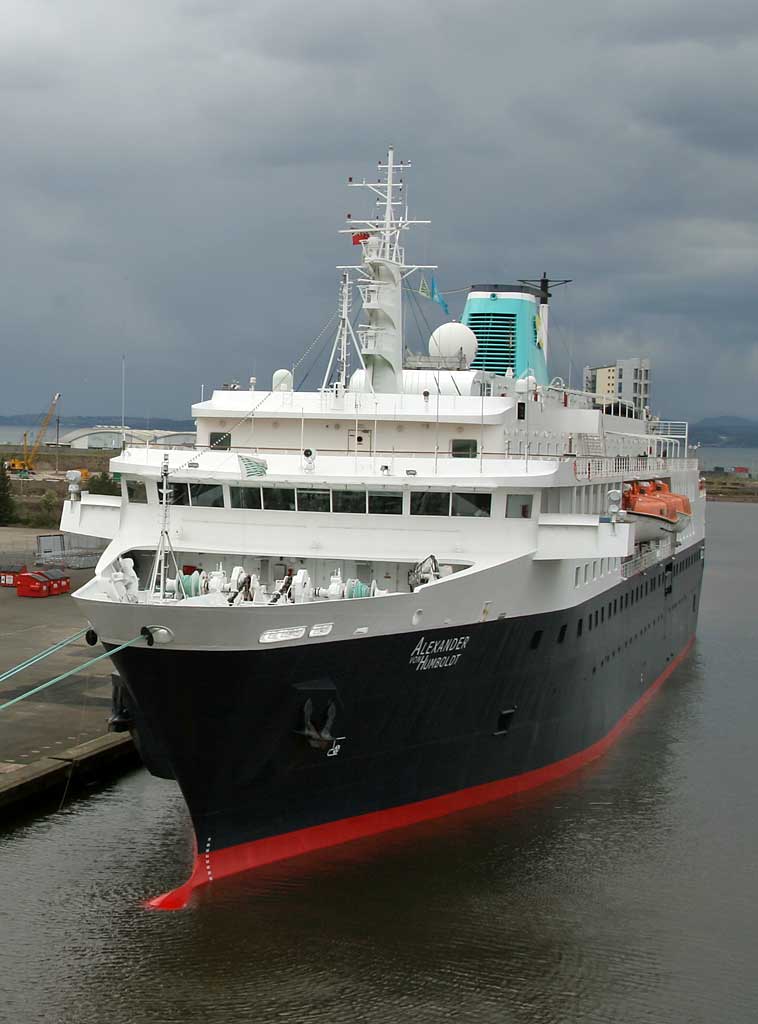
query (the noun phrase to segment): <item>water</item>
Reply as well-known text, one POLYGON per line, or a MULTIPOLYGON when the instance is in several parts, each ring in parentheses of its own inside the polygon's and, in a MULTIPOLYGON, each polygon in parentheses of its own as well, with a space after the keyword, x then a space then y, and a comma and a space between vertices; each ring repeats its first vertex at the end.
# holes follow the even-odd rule
POLYGON ((36 429, 32 427, 17 426, 12 424, 8 425, 0 424, 0 444, 22 444, 24 431, 29 432, 29 437, 36 429))
POLYGON ((30 819, 0 833, 0 1021, 16 1024, 170 1024, 174 1022, 438 1022, 675 1024, 744 1024, 758 1020, 758 972, 754 969, 758 919, 758 834, 755 724, 758 718, 754 580, 758 566, 758 505, 709 505, 708 558, 699 634, 693 654, 608 755, 563 783, 503 803, 299 859, 209 886, 189 911, 173 914, 145 911, 139 901, 181 881, 189 868, 189 834, 174 786, 138 772, 48 818, 30 819))
POLYGON ((709 470, 717 466, 730 470, 735 466, 747 466, 752 476, 758 476, 758 448, 736 448, 702 447, 695 451, 702 469, 709 470))

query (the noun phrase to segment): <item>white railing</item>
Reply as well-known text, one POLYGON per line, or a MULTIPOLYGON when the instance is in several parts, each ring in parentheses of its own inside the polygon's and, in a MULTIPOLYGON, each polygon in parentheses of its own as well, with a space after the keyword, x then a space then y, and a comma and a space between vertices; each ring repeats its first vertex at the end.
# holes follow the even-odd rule
POLYGON ((696 470, 699 462, 695 459, 672 459, 660 457, 632 456, 619 456, 606 457, 578 457, 575 461, 575 475, 578 480, 590 480, 600 478, 614 478, 665 473, 674 470, 696 470))
POLYGON ((623 578, 627 579, 645 570, 655 564, 673 555, 675 543, 674 539, 664 539, 646 551, 622 561, 621 566, 621 574, 623 578))
POLYGON ((688 435, 688 421, 679 421, 651 420, 651 432, 662 435, 669 438, 687 441, 688 435))

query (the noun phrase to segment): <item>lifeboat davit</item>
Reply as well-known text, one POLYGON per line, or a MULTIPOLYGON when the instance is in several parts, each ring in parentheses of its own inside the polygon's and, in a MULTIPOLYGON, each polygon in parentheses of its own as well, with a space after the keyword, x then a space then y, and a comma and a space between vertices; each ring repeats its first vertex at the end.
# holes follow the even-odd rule
POLYGON ((672 492, 667 484, 661 480, 637 481, 624 484, 622 504, 627 520, 635 524, 635 539, 637 543, 659 539, 667 534, 678 534, 686 528, 691 519, 691 507, 689 499, 683 495, 672 492))

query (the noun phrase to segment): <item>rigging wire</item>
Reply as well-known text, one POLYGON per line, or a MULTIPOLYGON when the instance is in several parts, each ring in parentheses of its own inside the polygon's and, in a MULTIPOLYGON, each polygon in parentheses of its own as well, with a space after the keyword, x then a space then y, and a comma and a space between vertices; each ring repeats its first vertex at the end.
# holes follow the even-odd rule
POLYGON ((301 391, 313 370, 323 355, 326 345, 330 340, 328 336, 322 344, 320 348, 316 353, 308 369, 304 374, 299 385, 293 390, 297 391, 301 391))
MULTIPOLYGON (((415 319, 416 315, 413 304, 414 302, 418 305, 418 310, 423 320, 430 338, 433 332, 427 319, 424 313, 423 308, 416 295, 415 290, 407 289, 411 297, 410 305, 415 319)), ((438 393, 440 392, 439 366, 434 371, 436 374, 436 381, 438 393)), ((450 380, 459 396, 462 395, 454 378, 451 374, 450 380)), ((416 320, 417 325, 418 327, 418 320, 416 320)))
POLYGON ((337 311, 334 311, 325 325, 310 345, 305 350, 298 361, 292 366, 293 379, 295 371, 302 363, 313 348, 332 324, 338 315, 337 311))
MULTIPOLYGON (((194 449, 188 459, 181 465, 169 471, 169 477, 182 472, 188 467, 190 462, 196 461, 207 452, 217 449, 228 435, 231 440, 231 433, 235 428, 252 419, 258 410, 275 392, 270 391, 265 393, 259 402, 243 416, 232 422, 231 426, 223 432, 219 439, 202 450, 194 449)), ((305 350, 299 360, 293 364, 292 370, 293 378, 295 370, 299 367, 307 355, 323 336, 333 322, 338 313, 334 312, 316 337, 305 350)), ((230 452, 230 456, 236 456, 236 452, 230 452)), ((221 448, 222 452, 227 449, 221 448)))

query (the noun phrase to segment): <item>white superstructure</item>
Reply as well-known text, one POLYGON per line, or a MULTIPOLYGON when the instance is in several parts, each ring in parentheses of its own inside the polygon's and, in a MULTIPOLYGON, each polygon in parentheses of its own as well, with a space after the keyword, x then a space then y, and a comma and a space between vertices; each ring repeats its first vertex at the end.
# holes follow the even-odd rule
MULTIPOLYGON (((403 282, 420 267, 407 262, 401 236, 413 225, 404 206, 402 176, 409 165, 396 163, 391 148, 378 181, 357 183, 378 195, 378 216, 348 223, 363 258, 356 268, 341 268, 339 325, 320 391, 296 392, 290 371, 277 371, 270 391, 222 389, 193 407, 198 441, 193 451, 130 447, 110 462, 123 481, 121 498, 78 494, 76 481, 63 513, 62 530, 109 539, 93 580, 76 594, 88 617, 106 643, 133 637, 150 618, 177 649, 253 649, 439 628, 572 607, 704 536, 704 502, 696 461, 687 459, 686 424, 661 423, 622 403, 610 406, 591 393, 576 392, 530 368, 518 375, 472 368, 474 330, 462 325, 437 333, 426 366, 403 367, 403 282), (625 483, 659 477, 691 502, 692 514, 681 531, 642 540, 618 504, 625 483), (363 309, 355 330, 351 321, 353 281, 359 289, 363 309)), ((534 321, 534 350, 543 360, 547 344, 547 300, 534 321)), ((472 292, 481 303, 511 294, 488 285, 472 292)), ((515 293, 536 307, 533 293, 515 293)))

